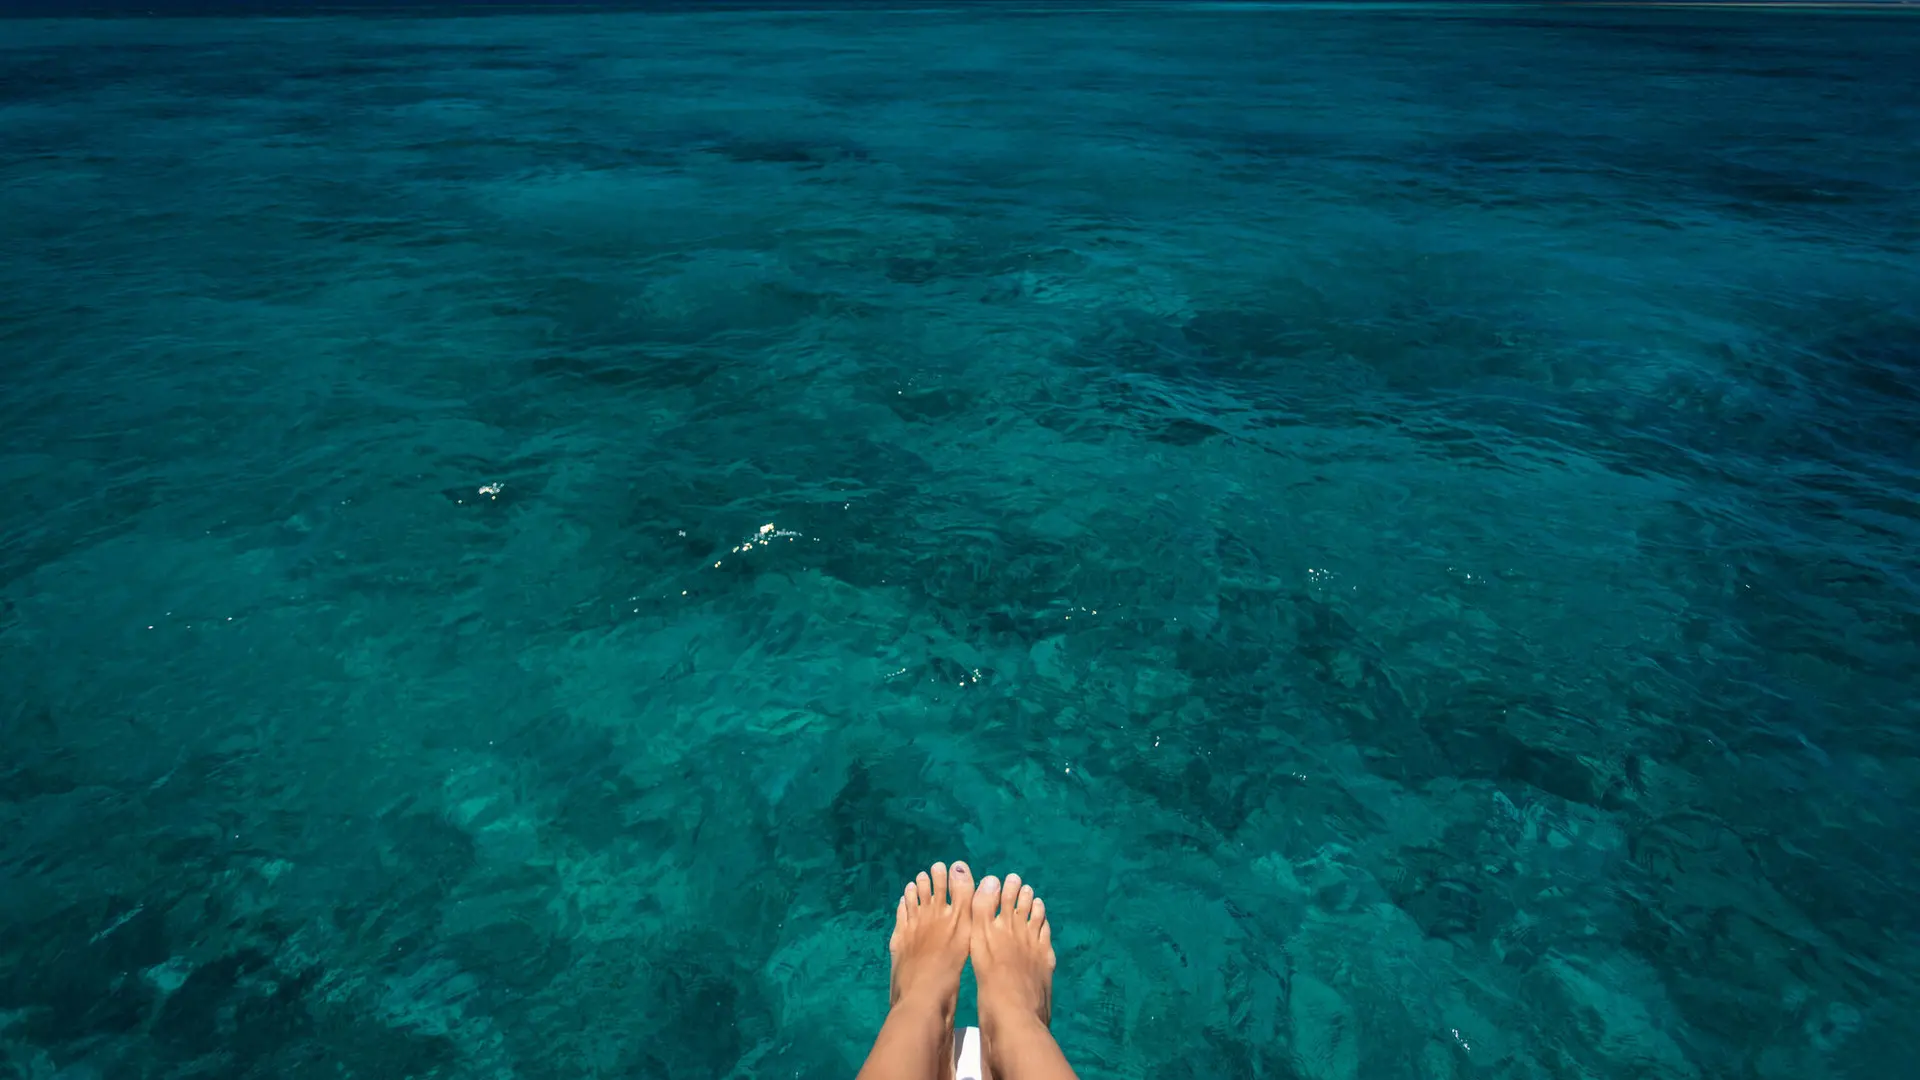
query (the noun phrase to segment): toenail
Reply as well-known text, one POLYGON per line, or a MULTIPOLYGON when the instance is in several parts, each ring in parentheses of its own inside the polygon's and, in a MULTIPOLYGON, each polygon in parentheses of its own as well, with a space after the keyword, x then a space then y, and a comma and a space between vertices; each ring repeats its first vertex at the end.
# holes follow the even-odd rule
POLYGON ((989 876, 980 883, 980 890, 985 893, 993 893, 998 891, 1000 887, 1000 882, 995 876, 989 876))
POLYGON ((955 875, 966 876, 969 872, 967 866, 963 863, 955 863, 952 867, 950 872, 955 875))

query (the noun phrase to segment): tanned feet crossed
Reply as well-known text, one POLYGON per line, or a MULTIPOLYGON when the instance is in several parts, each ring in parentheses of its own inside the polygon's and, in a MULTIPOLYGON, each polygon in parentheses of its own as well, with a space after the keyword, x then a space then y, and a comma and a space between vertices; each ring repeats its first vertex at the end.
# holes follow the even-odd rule
POLYGON ((987 1079, 994 1080, 1075 1080, 1075 1075, 1050 1034, 1051 982, 1055 961, 1045 904, 1017 874, 1009 874, 1004 883, 991 875, 976 884, 967 865, 936 863, 907 885, 895 912, 895 926, 889 943, 892 965, 889 1013, 857 1080, 952 1080, 954 1069, 954 1016, 963 967, 972 958, 987 1079))

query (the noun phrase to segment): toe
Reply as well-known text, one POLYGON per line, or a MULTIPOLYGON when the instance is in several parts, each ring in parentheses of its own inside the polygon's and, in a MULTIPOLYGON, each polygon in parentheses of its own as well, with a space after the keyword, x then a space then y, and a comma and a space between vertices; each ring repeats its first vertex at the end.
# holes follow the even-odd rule
POLYGON ((955 862, 949 872, 949 889, 952 902, 956 907, 962 907, 970 904, 975 894, 975 888, 968 866, 963 862, 955 862))
POLYGON ((1046 930, 1046 908, 1043 899, 1034 897, 1029 916, 1032 925, 1036 928, 1036 932, 1044 934, 1046 930))
POLYGON ((1022 880, 1017 873, 1010 873, 1006 878, 1004 884, 1004 899, 999 913, 1003 916, 1012 916, 1016 910, 1018 897, 1022 886, 1022 880))
POLYGON ((987 922, 993 919, 999 901, 1002 885, 998 878, 990 875, 981 881, 972 901, 972 913, 976 928, 982 927, 987 922))
POLYGON ((931 896, 934 903, 943 907, 948 901, 949 879, 948 867, 942 862, 936 862, 931 869, 931 877, 932 887, 931 896))
POLYGON ((1023 883, 1015 903, 1015 912, 1017 917, 1023 921, 1029 918, 1035 894, 1031 886, 1023 883))
POLYGON ((917 912, 919 905, 919 897, 914 883, 910 882, 906 885, 901 903, 903 908, 910 917, 917 912))
POLYGON ((931 881, 928 873, 924 871, 917 875, 915 882, 917 889, 919 901, 923 904, 927 903, 932 895, 931 881))

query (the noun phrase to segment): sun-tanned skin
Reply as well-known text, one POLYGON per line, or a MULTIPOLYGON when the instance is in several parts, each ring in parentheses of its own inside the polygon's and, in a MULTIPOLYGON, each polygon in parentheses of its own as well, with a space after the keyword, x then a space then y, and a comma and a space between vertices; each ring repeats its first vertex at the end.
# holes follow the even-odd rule
POLYGON ((965 863, 956 863, 950 873, 945 864, 937 863, 908 884, 896 910, 896 923, 889 945, 892 961, 889 1013, 857 1080, 951 1080, 953 1069, 953 1023, 961 974, 968 956, 975 884, 965 863))
POLYGON ((1004 884, 990 875, 976 888, 966 864, 936 864, 907 886, 896 910, 896 924, 890 943, 892 970, 889 1014, 859 1075, 859 1080, 951 1080, 953 1069, 953 1022, 962 968, 971 954, 977 979, 980 1022, 989 1077, 995 1080, 1076 1080, 1049 1031, 1051 978, 1055 963, 1044 903, 1014 874, 1004 884))
POLYGON ((1051 980, 1056 961, 1044 904, 1017 874, 1009 874, 1003 887, 992 875, 982 881, 973 898, 970 952, 976 980, 983 1047, 990 1076, 1003 1080, 1075 1080, 1075 1075, 1049 1031, 1051 1012, 1051 980))

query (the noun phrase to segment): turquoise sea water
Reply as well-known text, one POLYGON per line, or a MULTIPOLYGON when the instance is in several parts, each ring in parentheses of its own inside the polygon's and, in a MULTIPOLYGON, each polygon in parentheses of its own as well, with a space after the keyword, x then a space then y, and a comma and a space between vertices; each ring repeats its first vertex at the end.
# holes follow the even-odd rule
POLYGON ((0 23, 0 1077, 847 1077, 885 1010, 886 925, 900 882, 938 857, 1029 877, 1047 899, 1060 943, 1056 1030, 1083 1077, 1887 1079, 1920 1055, 1920 263, 1920 19, 1789 12, 910 8, 890 11, 0 23))

